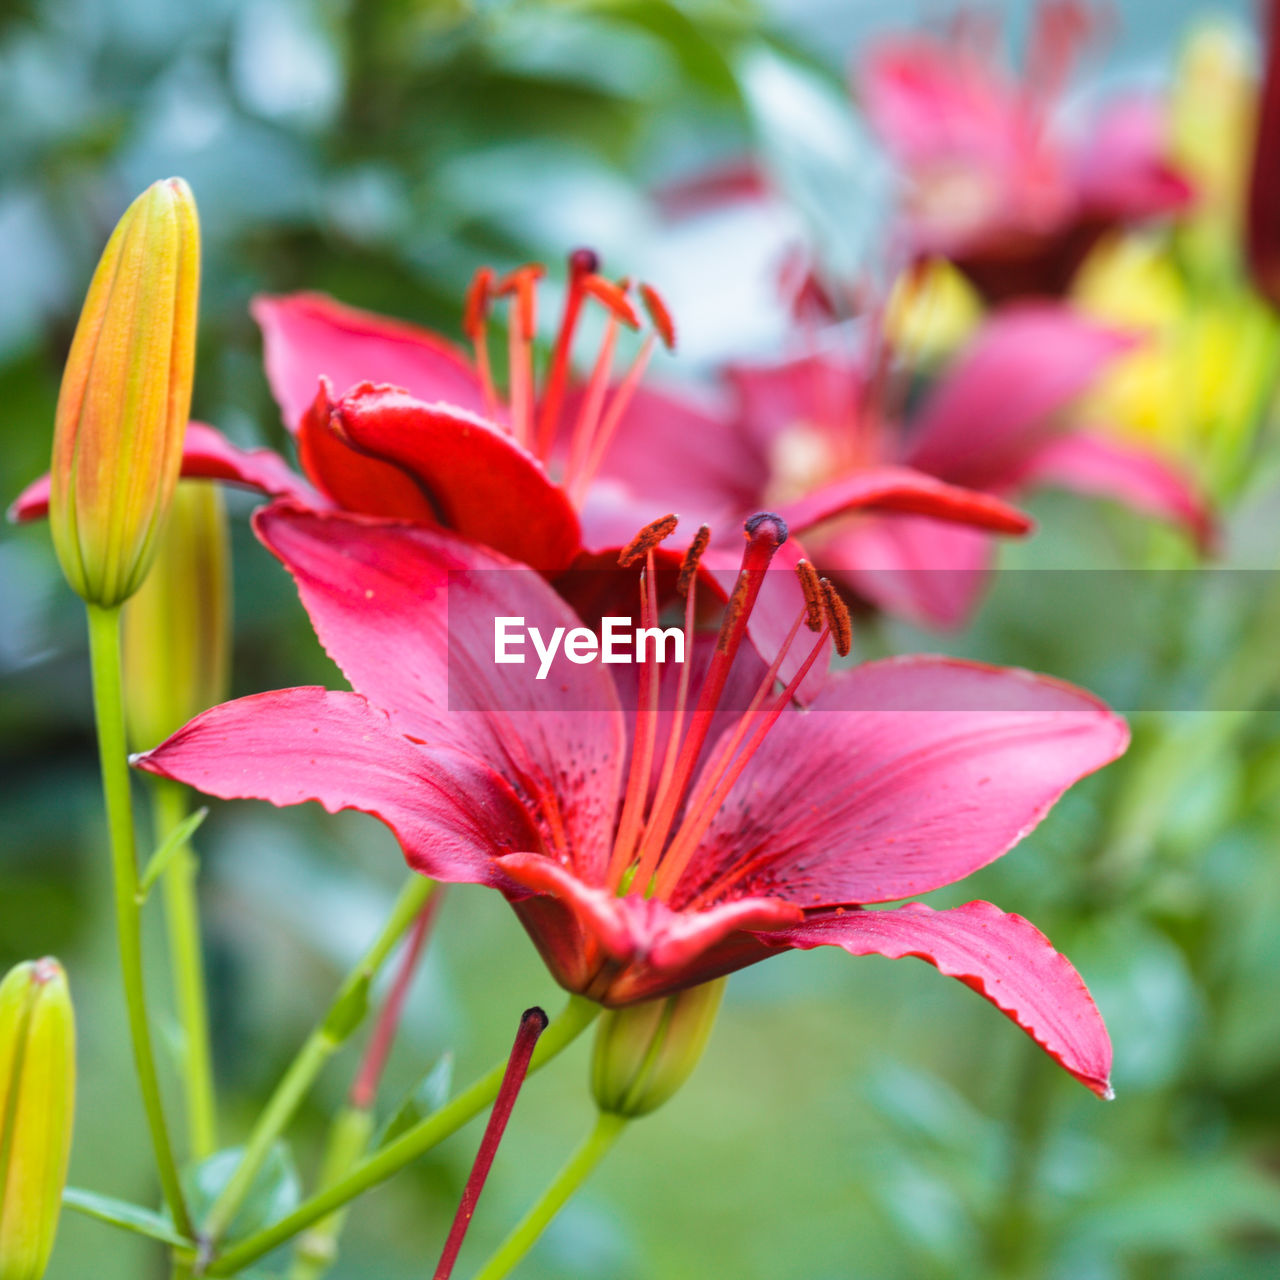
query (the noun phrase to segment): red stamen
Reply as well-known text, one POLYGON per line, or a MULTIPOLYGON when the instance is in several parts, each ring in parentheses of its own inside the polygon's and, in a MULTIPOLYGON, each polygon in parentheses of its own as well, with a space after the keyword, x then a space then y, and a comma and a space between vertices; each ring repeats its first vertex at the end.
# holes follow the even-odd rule
POLYGON ((504 1077, 433 1279, 449 1280, 499 1145, 528 1070, 537 1041, 548 1024, 547 1016, 541 1008, 534 1007, 523 1013, 504 1077))
POLYGON ((747 622, 763 582, 764 575, 775 553, 788 536, 785 522, 774 513, 760 513, 747 521, 745 527, 747 543, 739 573, 726 608, 716 645, 674 772, 674 784, 655 809, 644 839, 644 853, 636 882, 641 882, 646 864, 655 864, 674 819, 679 798, 692 776, 724 690, 732 664, 746 631, 747 622))
POLYGON ((668 351, 674 350, 676 343, 676 332, 673 317, 664 300, 654 287, 646 283, 640 283, 639 292, 649 318, 668 351))
POLYGON ((582 288, 602 303, 611 314, 621 323, 632 329, 640 329, 640 320, 633 306, 626 296, 627 283, 615 284, 601 276, 593 274, 582 278, 582 288))
POLYGON ((621 567, 628 567, 648 555, 663 541, 673 533, 678 524, 678 516, 669 514, 654 521, 642 528, 628 544, 620 551, 618 562, 621 567))
POLYGON ((821 629, 825 615, 824 608, 824 594, 818 574, 811 563, 802 558, 796 565, 796 570, 806 602, 806 615, 805 624, 810 631, 816 632, 821 629))
POLYGON ((463 330, 466 336, 474 342, 482 331, 487 321, 493 289, 494 272, 491 267, 483 266, 475 272, 467 290, 464 303, 463 330))
POLYGON ((619 326, 611 315, 607 321, 604 337, 586 389, 571 439, 570 454, 566 469, 566 482, 575 505, 580 505, 585 495, 586 485, 585 470, 608 390, 619 326))
POLYGON ((608 446, 630 402, 651 357, 654 346, 654 339, 651 333, 645 339, 636 357, 624 378, 616 390, 593 441, 590 455, 579 477, 579 485, 584 490, 599 469, 608 446))
POLYGON ((833 583, 828 578, 822 578, 820 582, 824 616, 838 654, 842 657, 849 656, 852 644, 852 625, 848 608, 840 597, 833 583))
POLYGON ((585 295, 584 285, 598 268, 598 256, 590 249, 579 249, 570 254, 568 287, 538 421, 537 453, 545 462, 551 455, 567 385, 572 346, 585 295))
POLYGON ((677 590, 681 597, 688 597, 697 573, 701 558, 709 543, 711 534, 710 526, 704 523, 699 529, 693 541, 686 552, 679 571, 677 590))
POLYGON ((407 996, 439 903, 443 895, 442 886, 437 886, 415 922, 394 981, 381 1010, 367 1050, 352 1086, 349 1097, 351 1106, 359 1111, 373 1108, 382 1075, 398 1030, 407 996))

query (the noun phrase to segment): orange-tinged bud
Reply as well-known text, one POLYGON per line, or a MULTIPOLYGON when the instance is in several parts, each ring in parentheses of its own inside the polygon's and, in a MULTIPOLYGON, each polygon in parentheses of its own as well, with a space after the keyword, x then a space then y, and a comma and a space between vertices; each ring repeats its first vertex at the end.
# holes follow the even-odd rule
POLYGON ((136 751, 155 746, 196 715, 227 698, 230 656, 230 550, 225 508, 220 489, 213 482, 189 480, 178 483, 169 517, 160 536, 155 560, 143 585, 127 603, 123 613, 123 654, 126 715, 131 742, 136 751))
POLYGON ((111 608, 129 597, 144 580, 177 481, 193 383, 199 276, 199 236, 195 202, 181 178, 154 183, 127 209, 108 242, 88 290, 63 375, 55 423, 49 514, 55 548, 69 584, 88 602, 111 608))
POLYGON ((75 1040, 74 1017, 65 974, 56 960, 49 958, 17 965, 0 983, 0 1280, 40 1280, 48 1263, 57 1228, 70 1151, 75 1089, 75 1040))
POLYGON ((592 1091, 599 1110, 633 1119, 658 1109, 681 1088, 701 1058, 713 1026, 723 994, 726 979, 719 979, 681 991, 663 999, 606 1011, 601 1018, 595 1042, 591 1072, 592 1091))

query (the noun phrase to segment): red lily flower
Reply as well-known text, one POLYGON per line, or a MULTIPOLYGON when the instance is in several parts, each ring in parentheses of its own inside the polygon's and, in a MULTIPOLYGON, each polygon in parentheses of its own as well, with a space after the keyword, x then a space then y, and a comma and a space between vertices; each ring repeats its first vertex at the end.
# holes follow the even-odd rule
POLYGON ((1163 125, 1155 102, 1134 97, 1113 104, 1078 136, 1069 135, 1056 117, 1072 63, 1095 27, 1097 14, 1079 0, 1043 0, 1036 9, 1025 71, 1020 77, 998 58, 999 33, 970 15, 945 36, 919 33, 886 39, 872 49, 856 75, 859 96, 871 124, 910 180, 911 249, 922 256, 943 256, 955 262, 989 300, 1062 293, 1092 243, 1108 228, 1175 212, 1190 202, 1191 187, 1164 159, 1163 125))
MULTIPOLYGON (((267 373, 288 427, 295 433, 305 481, 267 450, 241 451, 205 427, 195 432, 183 475, 218 477, 314 506, 443 525, 554 576, 586 554, 615 553, 635 526, 678 504, 683 481, 655 445, 645 471, 665 474, 667 482, 645 489, 638 504, 614 456, 616 439, 657 341, 674 344, 674 327, 658 294, 646 285, 639 291, 654 326, 621 379, 611 381, 619 331, 640 322, 625 289, 598 275, 595 254, 583 249, 571 255, 568 292, 545 383, 535 395, 533 349, 539 267, 524 267, 496 285, 490 272, 480 271, 468 295, 464 325, 474 345, 473 358, 428 331, 307 294, 255 300, 254 310, 264 334, 267 373), (569 397, 569 362, 579 319, 588 301, 606 308, 606 327, 590 378, 569 397), (489 372, 487 321, 489 305, 498 297, 511 298, 509 398, 500 398, 489 372), (566 440, 561 419, 573 421, 566 440)), ((1025 533, 1031 522, 1001 501, 962 491, 897 466, 838 496, 826 516, 861 508, 926 511, 941 518, 1005 533, 1025 533)), ((42 480, 29 488, 10 510, 20 520, 43 515, 48 486, 42 480)))
MULTIPOLYGON (((440 880, 485 883, 506 895, 559 983, 611 1007, 646 1000, 722 975, 786 949, 836 944, 852 954, 917 955, 980 992, 1093 1091, 1106 1094, 1111 1052, 1105 1027, 1078 974, 1027 921, 979 901, 946 911, 915 903, 889 910, 865 909, 951 883, 1004 853, 1038 822, 1068 786, 1121 754, 1128 739, 1124 722, 1083 691, 1033 674, 926 657, 875 663, 835 674, 809 712, 794 706, 793 689, 848 624, 833 593, 810 584, 785 646, 805 654, 795 677, 779 692, 780 651, 768 669, 742 638, 786 529, 775 515, 749 520, 743 562, 718 634, 666 680, 658 666, 557 665, 554 680, 531 679, 531 668, 489 662, 495 617, 522 616, 545 634, 580 620, 542 575, 440 530, 315 513, 281 503, 257 515, 259 535, 290 570, 321 640, 357 693, 303 687, 244 698, 207 711, 136 764, 218 796, 352 808, 375 815, 395 833, 411 866, 440 880)), ((655 545, 674 521, 646 529, 629 552, 642 561, 640 621, 656 620, 655 545)), ((699 613, 695 550, 683 563, 687 638, 699 613)))
POLYGON ((1257 134, 1250 178, 1247 220, 1247 251, 1254 282, 1261 293, 1280 307, 1280 0, 1270 0, 1264 5, 1266 44, 1264 80, 1262 84, 1257 134))
POLYGON ((940 523, 929 508, 889 510, 840 518, 847 495, 884 482, 894 471, 1011 499, 1038 485, 1057 485, 1108 498, 1185 526, 1203 547, 1212 537, 1212 519, 1191 485, 1158 457, 1094 430, 1061 430, 1056 419, 1130 343, 1123 335, 1095 326, 1058 303, 1026 303, 997 310, 906 423, 893 422, 875 402, 879 385, 852 356, 810 355, 771 366, 741 366, 728 370, 736 404, 706 410, 646 391, 638 393, 609 464, 625 474, 635 494, 656 496, 666 475, 666 492, 685 515, 717 524, 767 504, 804 533, 806 546, 830 573, 861 597, 890 612, 932 625, 953 626, 963 622, 979 600, 995 547, 990 537, 972 528, 940 523))

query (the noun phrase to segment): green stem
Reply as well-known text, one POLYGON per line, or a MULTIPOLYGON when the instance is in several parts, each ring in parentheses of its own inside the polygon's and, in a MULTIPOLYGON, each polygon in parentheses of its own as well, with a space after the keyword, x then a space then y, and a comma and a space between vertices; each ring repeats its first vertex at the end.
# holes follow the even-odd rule
MULTIPOLYGON (((506 1057, 451 1102, 360 1162, 335 1184, 316 1193, 286 1218, 236 1244, 207 1268, 207 1276, 232 1276, 374 1186, 380 1184, 464 1126, 496 1098, 507 1066, 506 1057)), ((599 1013, 599 1007, 583 997, 573 995, 563 1011, 548 1027, 539 1040, 529 1068, 531 1074, 560 1053, 588 1027, 599 1013)))
POLYGON ((435 882, 414 872, 407 880, 381 932, 343 982, 323 1019, 313 1030, 281 1080, 259 1118, 237 1168, 211 1207, 203 1229, 207 1239, 216 1242, 232 1223, 275 1144, 292 1119, 325 1064, 357 1028, 367 1011, 369 988, 375 975, 437 887, 435 882))
MULTIPOLYGON (((203 1160, 217 1151, 216 1103, 197 889, 198 859, 188 844, 182 847, 163 875, 164 902, 173 986, 183 1038, 183 1074, 186 1097, 188 1132, 192 1159, 203 1160)), ((157 846, 186 819, 189 808, 187 789, 166 779, 154 778, 152 790, 157 846)))
POLYGON ((523 1259, 555 1216, 582 1184, 615 1142, 628 1122, 627 1117, 612 1113, 600 1112, 592 1131, 565 1165, 538 1201, 507 1238, 476 1276, 474 1280, 501 1280, 523 1259))
POLYGON ((119 609, 87 604, 93 691, 102 778, 110 838, 116 916, 124 991, 136 1070, 163 1194, 176 1229, 185 1236, 193 1235, 165 1116, 147 1013, 143 966, 135 836, 123 710, 119 609))
MULTIPOLYGON (((374 1117, 371 1110, 347 1105, 332 1123, 318 1186, 322 1190, 334 1185, 354 1167, 365 1154, 374 1131, 374 1117)), ((298 1238, 289 1280, 319 1280, 332 1266, 337 1255, 339 1238, 344 1224, 347 1205, 317 1223, 298 1238)))

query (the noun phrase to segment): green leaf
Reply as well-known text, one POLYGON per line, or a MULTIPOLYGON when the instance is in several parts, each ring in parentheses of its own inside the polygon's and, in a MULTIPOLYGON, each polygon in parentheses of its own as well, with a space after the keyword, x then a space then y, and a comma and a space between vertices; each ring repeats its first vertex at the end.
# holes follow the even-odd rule
POLYGON ((145 901, 151 890, 177 854, 183 849, 208 815, 208 807, 202 807, 192 813, 173 829, 152 855, 142 875, 138 890, 139 900, 145 901))
POLYGON ((165 1216, 154 1211, 112 1197, 69 1186, 63 1193, 63 1203, 65 1207, 102 1222, 161 1242, 176 1248, 194 1248, 194 1243, 177 1232, 165 1216))
MULTIPOLYGON (((226 1231, 225 1242, 229 1244, 253 1234, 291 1213, 301 1202, 301 1183, 290 1152, 284 1143, 278 1142, 271 1149, 242 1206, 226 1231)), ((239 1165, 243 1156, 243 1147, 222 1150, 184 1171, 183 1180, 191 1212, 197 1223, 203 1220, 239 1165)))
POLYGON ((452 1053, 445 1053, 417 1083, 381 1131, 372 1146, 377 1149, 393 1141, 422 1120, 439 1110, 448 1101, 452 1086, 454 1061, 452 1053))

